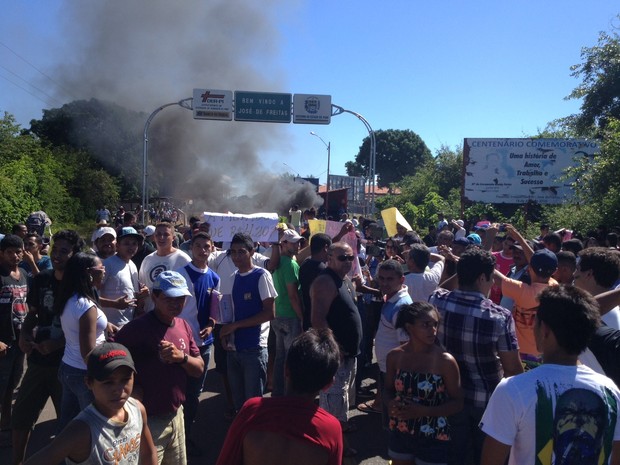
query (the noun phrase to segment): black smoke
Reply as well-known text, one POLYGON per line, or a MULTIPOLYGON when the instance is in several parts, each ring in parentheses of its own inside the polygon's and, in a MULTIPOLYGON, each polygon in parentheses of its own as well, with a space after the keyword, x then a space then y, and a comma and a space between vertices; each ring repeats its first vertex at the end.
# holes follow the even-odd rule
MULTIPOLYGON (((76 0, 66 2, 59 64, 53 74, 68 92, 58 97, 65 100, 94 99, 113 103, 146 116, 161 105, 191 97, 193 88, 287 92, 286 71, 278 63, 278 43, 282 39, 276 26, 276 12, 285 5, 285 1, 268 1, 185 0, 178 2, 159 0, 133 0, 129 2, 80 2, 76 0)), ((206 121, 193 120, 191 111, 175 106, 162 110, 154 119, 149 131, 149 184, 153 193, 185 200, 192 199, 195 210, 240 212, 273 211, 284 213, 295 202, 307 208, 322 202, 310 188, 272 171, 261 159, 264 152, 277 150, 290 156, 285 128, 280 124, 206 121)), ((129 156, 132 163, 142 166, 142 150, 139 142, 129 156)), ((92 146, 101 136, 101 130, 92 127, 92 146)), ((99 156, 105 161, 106 153, 102 149, 99 156)), ((136 136, 142 140, 142 129, 136 136)))

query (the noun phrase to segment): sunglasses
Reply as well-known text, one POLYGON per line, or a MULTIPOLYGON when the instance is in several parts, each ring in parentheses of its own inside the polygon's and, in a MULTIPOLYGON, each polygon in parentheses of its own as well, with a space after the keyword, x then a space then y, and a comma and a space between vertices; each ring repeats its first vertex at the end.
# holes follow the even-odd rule
POLYGON ((337 260, 341 262, 349 261, 351 262, 353 261, 355 257, 352 255, 339 255, 335 257, 337 258, 337 260))

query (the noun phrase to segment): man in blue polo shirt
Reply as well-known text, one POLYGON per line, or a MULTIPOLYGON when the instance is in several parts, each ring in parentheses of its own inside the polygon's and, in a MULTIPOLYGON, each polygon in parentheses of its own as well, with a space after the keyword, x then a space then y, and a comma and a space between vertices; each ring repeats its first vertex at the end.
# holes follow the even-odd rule
POLYGON ((254 253, 254 242, 248 234, 238 233, 233 236, 229 251, 231 259, 238 270, 235 274, 232 295, 234 311, 234 321, 222 327, 220 333, 223 346, 228 348, 227 372, 233 397, 234 408, 239 411, 246 400, 252 397, 262 397, 266 384, 267 362, 267 337, 269 329, 268 322, 275 317, 275 299, 277 295, 270 272, 254 265, 251 258, 254 253))

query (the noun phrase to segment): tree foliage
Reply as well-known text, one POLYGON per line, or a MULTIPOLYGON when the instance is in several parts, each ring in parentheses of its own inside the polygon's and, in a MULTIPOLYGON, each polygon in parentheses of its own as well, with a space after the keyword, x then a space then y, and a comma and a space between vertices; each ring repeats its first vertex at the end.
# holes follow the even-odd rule
POLYGON ((12 115, 6 113, 0 123, 0 212, 0 231, 8 231, 16 223, 23 222, 32 211, 43 210, 50 216, 55 223, 76 223, 91 217, 101 202, 109 201, 111 205, 118 201, 118 188, 113 178, 101 168, 92 168, 94 163, 89 154, 65 148, 52 147, 29 131, 22 131, 12 115))
POLYGON ((572 67, 572 76, 583 80, 567 98, 571 99, 575 98, 582 99, 581 112, 576 117, 574 121, 577 132, 587 136, 591 128, 605 128, 610 118, 620 119, 620 36, 615 32, 611 34, 601 32, 596 46, 582 48, 581 55, 583 62, 572 67))
POLYGON ((41 149, 34 138, 20 134, 20 127, 16 123, 13 116, 6 113, 0 123, 0 186, 0 230, 5 231, 9 230, 12 225, 19 222, 23 222, 30 212, 42 208, 37 194, 40 184, 37 175, 41 149))
POLYGON ((453 150, 443 145, 437 152, 435 157, 431 157, 411 176, 407 176, 391 186, 400 191, 400 195, 389 195, 377 200, 377 206, 379 210, 395 206, 410 223, 414 227, 421 231, 426 229, 429 223, 435 223, 440 212, 452 217, 458 217, 460 209, 460 189, 462 158, 462 147, 453 150))
POLYGON ((50 145, 83 154, 90 154, 85 158, 90 168, 97 169, 104 168, 115 180, 124 198, 134 198, 138 196, 136 186, 140 184, 142 172, 142 141, 141 136, 146 115, 128 110, 118 105, 93 99, 69 102, 60 108, 44 110, 42 119, 31 121, 31 132, 37 135, 41 140, 50 145))
MULTIPOLYGON (((376 158, 375 169, 377 176, 377 182, 380 187, 386 187, 401 180, 404 176, 414 175, 417 169, 421 167, 432 158, 431 152, 421 138, 411 130, 379 130, 375 132, 376 148, 376 158)), ((354 161, 350 161, 345 164, 348 176, 368 176, 370 159, 370 138, 366 136, 354 161)))

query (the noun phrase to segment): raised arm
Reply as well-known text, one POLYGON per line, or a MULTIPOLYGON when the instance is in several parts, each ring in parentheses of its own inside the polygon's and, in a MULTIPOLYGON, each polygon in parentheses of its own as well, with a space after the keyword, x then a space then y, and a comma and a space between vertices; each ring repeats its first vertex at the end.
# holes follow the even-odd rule
POLYGON ((528 263, 529 263, 534 253, 533 249, 529 245, 523 236, 519 232, 516 228, 510 224, 506 224, 506 228, 507 234, 515 240, 523 249, 525 257, 528 263))

